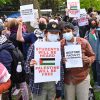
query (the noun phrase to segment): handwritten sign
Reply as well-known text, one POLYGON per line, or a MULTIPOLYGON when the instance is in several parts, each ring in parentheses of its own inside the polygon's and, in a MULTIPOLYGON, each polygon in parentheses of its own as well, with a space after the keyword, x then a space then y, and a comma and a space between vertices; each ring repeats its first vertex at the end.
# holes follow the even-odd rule
POLYGON ((65 57, 67 61, 66 62, 66 68, 70 68, 83 67, 82 56, 81 45, 68 45, 64 47, 65 51, 65 57))
POLYGON ((35 45, 35 50, 34 55, 36 62, 37 60, 37 65, 35 65, 34 70, 34 81, 35 83, 44 82, 55 81, 59 81, 60 79, 60 68, 61 56, 60 43, 58 42, 36 42, 35 45))
POLYGON ((80 26, 84 26, 89 24, 89 22, 87 18, 87 13, 85 9, 80 9, 80 19, 78 21, 78 25, 80 26))
POLYGON ((80 4, 79 0, 67 0, 67 5, 69 16, 70 17, 75 17, 79 18, 80 16, 80 4))
POLYGON ((20 6, 20 10, 21 16, 23 20, 23 22, 29 22, 34 20, 34 15, 33 4, 28 4, 30 5, 26 5, 20 6))
POLYGON ((38 23, 39 25, 38 20, 39 18, 38 9, 34 9, 34 21, 31 21, 30 24, 33 28, 39 28, 38 23))

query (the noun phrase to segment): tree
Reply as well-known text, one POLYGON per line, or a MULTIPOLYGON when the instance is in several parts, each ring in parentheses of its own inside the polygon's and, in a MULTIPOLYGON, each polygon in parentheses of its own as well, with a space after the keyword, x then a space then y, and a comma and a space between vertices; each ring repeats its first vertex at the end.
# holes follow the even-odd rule
POLYGON ((10 0, 0 0, 0 5, 6 4, 7 3, 12 1, 10 0))
POLYGON ((86 8, 86 9, 90 8, 94 8, 96 10, 100 10, 100 0, 80 0, 81 9, 82 8, 86 8))

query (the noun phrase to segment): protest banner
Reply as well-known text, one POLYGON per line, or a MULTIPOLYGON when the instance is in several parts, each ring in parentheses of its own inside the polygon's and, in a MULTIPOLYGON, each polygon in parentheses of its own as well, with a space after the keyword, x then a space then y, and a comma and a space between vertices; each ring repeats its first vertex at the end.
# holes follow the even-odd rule
POLYGON ((77 45, 73 44, 74 45, 68 45, 64 47, 65 52, 65 56, 66 60, 67 60, 65 64, 66 64, 66 68, 72 68, 83 67, 82 56, 81 45, 77 45))
POLYGON ((80 1, 78 0, 67 0, 67 5, 69 17, 74 17, 79 18, 80 16, 80 1))
POLYGON ((78 19, 78 25, 80 26, 84 26, 89 24, 87 17, 87 13, 85 9, 80 9, 80 19, 78 19))
POLYGON ((34 67, 34 82, 37 83, 44 82, 55 81, 59 81, 60 79, 60 67, 61 57, 60 42, 36 42, 35 45, 34 59, 35 59, 37 63, 34 67))
POLYGON ((30 5, 24 5, 20 6, 20 11, 23 22, 27 22, 34 21, 34 15, 33 4, 28 4, 30 5))

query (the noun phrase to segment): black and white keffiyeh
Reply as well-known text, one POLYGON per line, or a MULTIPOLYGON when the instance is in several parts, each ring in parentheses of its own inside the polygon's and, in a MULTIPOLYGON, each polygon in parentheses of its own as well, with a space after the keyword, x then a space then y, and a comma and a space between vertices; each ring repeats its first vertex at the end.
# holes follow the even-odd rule
POLYGON ((7 40, 6 36, 4 35, 0 35, 0 44, 2 44, 6 42, 7 40))

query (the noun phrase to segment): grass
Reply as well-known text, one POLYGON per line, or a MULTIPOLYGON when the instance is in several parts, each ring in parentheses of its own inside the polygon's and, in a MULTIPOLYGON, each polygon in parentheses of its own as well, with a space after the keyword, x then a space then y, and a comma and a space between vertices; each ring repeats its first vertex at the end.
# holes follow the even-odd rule
POLYGON ((95 92, 95 100, 100 100, 100 92, 95 92))
MULTIPOLYGON (((90 72, 90 76, 91 80, 90 83, 93 88, 94 85, 93 74, 91 70, 90 72)), ((95 98, 95 100, 100 100, 100 92, 94 92, 95 98)))

